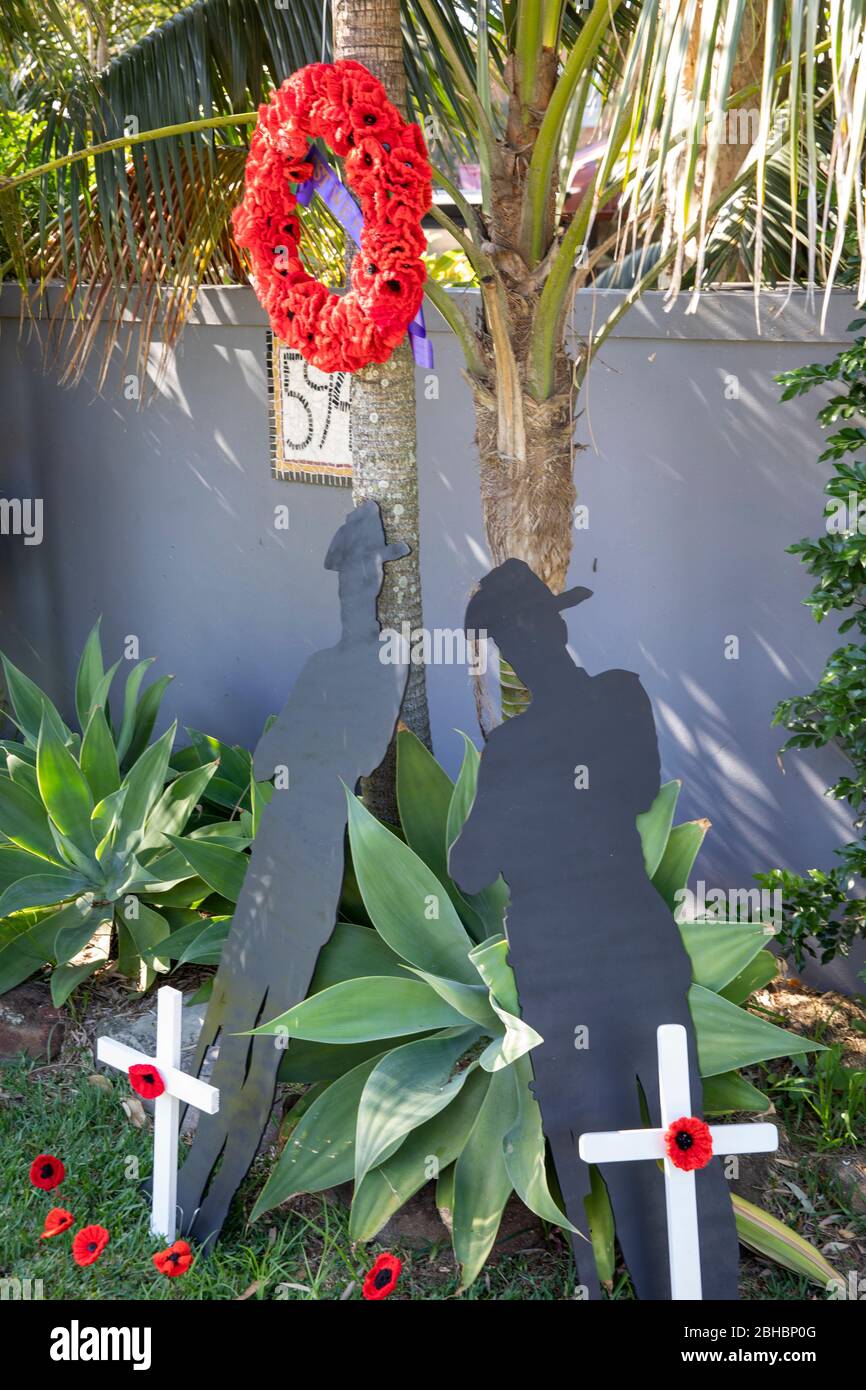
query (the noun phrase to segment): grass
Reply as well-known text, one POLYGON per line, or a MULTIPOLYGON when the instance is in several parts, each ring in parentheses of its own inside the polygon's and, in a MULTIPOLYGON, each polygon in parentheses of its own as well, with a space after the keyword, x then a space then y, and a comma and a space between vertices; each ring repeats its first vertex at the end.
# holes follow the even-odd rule
MULTIPOLYGON (((172 1282, 157 1273, 150 1258, 161 1245, 147 1231, 148 1206, 138 1187, 150 1168, 151 1126, 136 1127, 121 1108, 130 1093, 123 1079, 92 1081, 88 1061, 84 1059, 47 1068, 19 1061, 0 1068, 0 1276, 42 1281, 42 1297, 53 1300, 200 1300, 283 1299, 289 1301, 359 1299, 364 1274, 383 1245, 353 1247, 347 1232, 348 1212, 342 1201, 306 1196, 252 1224, 248 1215, 270 1167, 267 1156, 260 1157, 243 1187, 220 1244, 208 1259, 199 1259, 186 1275, 172 1282), (70 1251, 73 1230, 94 1222, 110 1230, 111 1241, 97 1265, 81 1270, 73 1263, 70 1251), (68 1173, 61 1187, 47 1194, 30 1186, 29 1163, 41 1151, 60 1156, 68 1173), (71 1210, 77 1220, 72 1232, 48 1241, 39 1240, 46 1212, 56 1204, 71 1210)), ((542 1246, 493 1259, 474 1286, 460 1297, 466 1301, 563 1301, 571 1298, 575 1279, 569 1251, 556 1232, 542 1246)), ((822 1179, 807 1151, 792 1173, 793 1187, 806 1197, 809 1213, 791 1187, 781 1184, 765 1204, 821 1241, 855 1225, 866 1244, 866 1220, 846 1209, 843 1196, 822 1179)), ((405 1261, 395 1299, 444 1301, 457 1295, 458 1271, 443 1231, 443 1241, 418 1251, 392 1241, 387 1247, 405 1261)), ((744 1255, 741 1278, 744 1297, 787 1301, 824 1296, 797 1276, 744 1255)), ((630 1300, 633 1295, 626 1275, 619 1271, 610 1297, 630 1300)))

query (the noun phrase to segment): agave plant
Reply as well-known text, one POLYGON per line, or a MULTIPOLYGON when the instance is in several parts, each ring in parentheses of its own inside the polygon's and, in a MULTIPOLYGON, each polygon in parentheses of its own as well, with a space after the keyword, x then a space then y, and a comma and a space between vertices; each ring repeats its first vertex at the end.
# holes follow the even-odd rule
POLYGON ((74 699, 81 733, 70 730, 49 698, 4 656, 3 662, 12 715, 21 739, 0 743, 0 992, 10 989, 46 963, 52 964, 51 989, 55 1003, 61 1005, 79 984, 107 962, 115 941, 119 970, 146 987, 167 964, 155 948, 173 929, 204 912, 220 915, 230 904, 220 886, 242 882, 252 830, 251 813, 243 811, 234 822, 198 816, 196 828, 184 834, 221 763, 218 758, 176 774, 170 765, 176 725, 150 743, 168 675, 141 689, 152 658, 138 662, 127 675, 121 718, 113 722, 108 698, 120 661, 105 671, 98 622, 88 637, 78 668, 74 699), (215 887, 215 872, 200 873, 218 846, 224 873, 215 887), (102 946, 77 961, 96 936, 102 946))
MULTIPOLYGON (((288 1142, 255 1206, 254 1216, 301 1192, 315 1192, 354 1179, 350 1232, 355 1240, 371 1240, 395 1211, 432 1178, 466 1288, 476 1278, 494 1244, 503 1211, 512 1191, 543 1220, 568 1229, 546 1154, 540 1112, 530 1090, 531 1050, 543 1040, 522 1020, 503 927, 508 894, 502 881, 476 897, 465 897, 447 875, 447 857, 474 800, 479 754, 468 737, 456 785, 412 734, 398 734, 398 795, 404 840, 377 821, 353 795, 348 796, 352 875, 347 903, 361 907, 370 925, 341 921, 321 955, 308 999, 255 1031, 276 1036, 286 1051, 280 1078, 313 1084, 290 1114, 288 1142)), ((756 1017, 743 1007, 752 992, 777 972, 762 924, 681 924, 680 929, 693 966, 692 1009, 707 1112, 764 1111, 770 1104, 737 1069, 771 1057, 813 1050, 817 1046, 756 1017)), ((672 823, 680 784, 671 781, 639 821, 647 872, 673 911, 677 891, 684 887, 709 822, 672 823)), ((738 1203, 741 1238, 824 1281, 834 1273, 812 1248, 772 1218, 738 1203)), ((587 1214, 602 1280, 612 1278, 614 1230, 605 1187, 597 1173, 587 1214)))

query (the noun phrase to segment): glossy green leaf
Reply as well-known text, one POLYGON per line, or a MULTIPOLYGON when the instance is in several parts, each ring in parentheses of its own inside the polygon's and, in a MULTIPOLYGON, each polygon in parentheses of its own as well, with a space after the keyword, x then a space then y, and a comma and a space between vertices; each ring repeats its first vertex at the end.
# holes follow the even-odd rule
POLYGON ((168 835, 167 839, 181 854, 194 872, 220 894, 231 902, 237 902, 249 862, 248 856, 235 850, 222 846, 218 842, 168 835))
POLYGON ((41 857, 43 862, 47 859, 57 861, 59 857, 43 805, 23 787, 6 777, 0 776, 0 831, 18 847, 41 857))
POLYGON ((645 867, 648 876, 652 879, 659 867, 671 832, 675 810, 681 787, 680 780, 672 780, 662 785, 649 810, 636 816, 636 822, 641 840, 645 867))
POLYGON ((24 981, 45 963, 53 959, 54 942, 59 930, 68 925, 78 925, 82 915, 74 903, 40 919, 37 923, 24 928, 4 944, 0 950, 0 995, 24 981))
POLYGON ((58 868, 18 880, 4 891, 0 899, 0 918, 30 908, 53 905, 78 896, 88 889, 90 881, 78 873, 58 868))
POLYGON ((418 856, 372 816, 355 796, 347 792, 349 833, 354 868, 366 908, 379 933, 389 946, 408 962, 432 973, 472 984, 478 981, 468 957, 472 944, 444 888, 418 856))
POLYGON ((452 799, 453 783, 425 745, 409 729, 401 729, 397 735, 397 767, 396 788, 401 826, 409 846, 444 885, 448 877, 446 840, 449 808, 452 799))
POLYGON ((77 672, 75 690, 75 700, 80 728, 86 730, 91 719, 94 706, 94 696, 102 680, 104 673, 103 657, 100 637, 101 617, 94 625, 89 634, 81 654, 77 672))
POLYGON ((454 1029, 395 1048, 379 1061, 367 1080, 358 1109, 355 1161, 355 1181, 359 1184, 371 1168, 380 1164, 385 1154, 409 1133, 444 1108, 461 1089, 474 1063, 473 1053, 481 1030, 469 1027, 454 1029))
POLYGON ((161 795, 165 784, 176 727, 174 722, 167 731, 138 757, 123 780, 125 795, 120 813, 116 845, 118 852, 122 854, 134 853, 141 843, 147 818, 161 795))
POLYGON ((115 745, 102 707, 97 707, 93 712, 86 727, 80 754, 81 769, 89 785, 93 800, 97 804, 120 788, 120 774, 115 745))
POLYGON ((48 871, 52 868, 45 859, 12 845, 0 845, 0 895, 17 880, 48 871))
POLYGON ((75 759, 47 722, 43 720, 37 746, 37 776, 41 797, 50 818, 61 832, 70 838, 79 849, 91 853, 94 845, 91 823, 91 815, 94 803, 87 781, 75 759))
POLYGON ((800 1038, 753 1015, 698 985, 693 985, 689 992, 689 1004, 695 1029, 701 1075, 706 1077, 744 1067, 759 1061, 797 1053, 824 1049, 822 1045, 800 1038))
POLYGON ((706 819, 676 825, 671 831, 660 863, 651 880, 672 911, 677 907, 677 896, 686 886, 697 855, 710 825, 706 819))
POLYGON ((214 762, 181 774, 166 786, 147 818, 145 832, 139 847, 140 851, 165 845, 165 836, 180 835, 212 779, 218 764, 214 762))
POLYGON ((22 672, 4 656, 2 662, 6 686, 10 700, 15 723, 33 748, 37 746, 40 729, 44 718, 57 737, 64 741, 69 739, 70 733, 50 699, 22 672))
POLYGON ((126 680, 121 724, 117 738, 117 756, 123 765, 127 760, 126 756, 131 742, 135 724, 135 716, 141 684, 150 666, 154 664, 155 658, 151 657, 138 662, 131 670, 126 680))
POLYGON ((410 978, 364 977, 334 985, 313 995, 282 1014, 251 1031, 255 1035, 283 1035, 328 1043, 357 1043, 437 1029, 465 1026, 466 1021, 462 1014, 452 1007, 423 981, 410 978))
MULTIPOLYGON (((505 882, 501 877, 477 894, 465 894, 455 891, 469 913, 475 939, 481 941, 502 931, 510 893, 505 882)), ((480 755, 473 742, 464 734, 460 734, 464 740, 464 755, 449 807, 446 836, 449 849, 457 839, 475 798, 480 755)))

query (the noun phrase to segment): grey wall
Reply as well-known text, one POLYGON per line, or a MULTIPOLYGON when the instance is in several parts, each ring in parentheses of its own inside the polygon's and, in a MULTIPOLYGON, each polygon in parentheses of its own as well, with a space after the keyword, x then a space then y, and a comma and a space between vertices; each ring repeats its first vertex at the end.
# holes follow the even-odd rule
MULTIPOLYGON (((815 398, 780 406, 774 373, 834 354, 854 313, 850 298, 835 296, 824 339, 799 294, 780 313, 781 297, 764 299, 762 338, 756 336, 751 295, 707 294, 692 317, 684 299, 668 314, 655 293, 631 311, 592 369, 577 425, 579 499, 589 507, 589 529, 576 531, 572 578, 596 593, 569 616, 573 648, 591 672, 617 665, 640 672, 654 703, 666 775, 683 778, 683 810, 714 822, 698 869, 709 884, 749 887, 753 871, 778 864, 800 869, 831 864, 833 848, 848 836, 847 816, 821 794, 841 764, 834 752, 790 758, 782 775, 770 715, 777 699, 812 687, 835 637, 801 606, 808 579, 784 546, 820 525, 822 480, 815 398), (739 660, 724 659, 727 637, 739 638, 739 660)), ((166 712, 229 740, 254 743, 266 714, 278 708, 307 654, 337 637, 335 576, 320 567, 327 542, 351 501, 347 490, 273 481, 269 472, 264 318, 249 289, 205 290, 155 400, 143 411, 113 388, 98 397, 89 384, 65 391, 40 370, 40 347, 32 333, 19 336, 15 293, 0 297, 4 495, 44 498, 45 540, 36 548, 9 536, 0 545, 3 647, 67 709, 77 654, 90 624, 103 612, 106 651, 116 654, 127 633, 177 677, 165 701, 166 712), (289 533, 274 530, 274 506, 290 505, 289 533)), ((487 564, 479 507, 471 406, 455 342, 431 312, 440 397, 427 401, 419 375, 419 440, 426 626, 457 628, 472 584, 487 564)), ((428 670, 436 753, 453 773, 460 758, 454 728, 476 729, 471 687, 464 669, 441 666, 428 670)), ((583 335, 619 298, 611 292, 578 296, 574 331, 583 335)))

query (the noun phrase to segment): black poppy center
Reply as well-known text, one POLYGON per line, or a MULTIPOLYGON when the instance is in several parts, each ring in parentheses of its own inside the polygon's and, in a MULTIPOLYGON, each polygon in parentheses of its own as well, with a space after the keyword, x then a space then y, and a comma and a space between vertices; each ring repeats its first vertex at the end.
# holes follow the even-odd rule
POLYGON ((96 1251, 97 1247, 96 1242, 90 1242, 87 1247, 88 1252, 92 1253, 96 1251))
POLYGON ((372 276, 377 273, 378 267, 373 263, 369 263, 366 268, 367 274, 372 276))
POLYGON ((689 1132, 684 1130, 678 1132, 675 1138, 675 1145, 682 1151, 687 1151, 694 1145, 694 1136, 689 1132))
POLYGON ((373 159, 371 155, 367 152, 364 157, 364 163, 366 167, 370 167, 373 163, 373 159))
POLYGON ((178 1252, 172 1252, 168 1257, 169 1262, 176 1265, 180 1261, 180 1256, 178 1252))
POLYGON ((374 1288, 381 1289, 385 1287, 391 1282, 392 1276, 390 1269, 382 1268, 376 1275, 374 1281, 374 1288))
POLYGON ((47 1163, 42 1166, 41 1172, 41 1176, 43 1179, 47 1179, 53 1176, 54 1172, 54 1165, 50 1163, 47 1163))
POLYGON ((154 1075, 150 1073, 145 1073, 143 1078, 144 1082, 148 1085, 153 1085, 155 1080, 154 1075))
POLYGON ((390 279, 387 283, 388 288, 393 292, 399 292, 401 286, 399 280, 395 279, 390 279))
POLYGON ((390 143, 386 142, 382 142, 382 147, 384 151, 389 153, 391 151, 391 147, 390 143))
POLYGON ((363 119, 365 124, 370 125, 374 125, 377 121, 377 117, 372 113, 366 113, 363 119))

